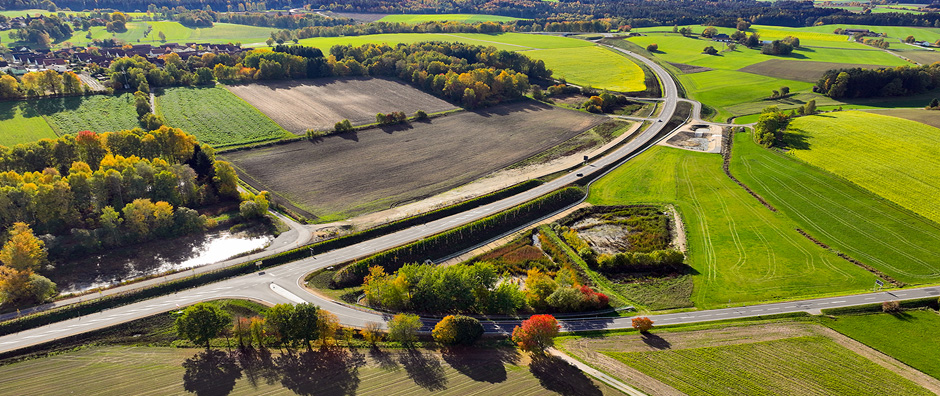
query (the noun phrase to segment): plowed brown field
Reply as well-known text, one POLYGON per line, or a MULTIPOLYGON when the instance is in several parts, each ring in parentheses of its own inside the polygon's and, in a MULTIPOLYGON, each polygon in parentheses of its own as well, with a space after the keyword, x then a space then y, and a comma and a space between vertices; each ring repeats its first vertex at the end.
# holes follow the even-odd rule
POLYGON ((225 159, 234 163, 243 179, 257 188, 271 191, 279 201, 318 217, 320 221, 329 221, 387 208, 454 188, 552 147, 604 121, 604 117, 558 108, 531 101, 522 101, 478 111, 468 111, 436 118, 429 121, 330 136, 314 142, 305 141, 223 154, 225 159))
POLYGON ((341 79, 325 78, 310 80, 288 81, 277 81, 228 86, 229 90, 265 114, 285 129, 296 134, 303 134, 307 129, 322 130, 332 130, 335 123, 348 118, 353 125, 361 125, 375 122, 375 114, 402 111, 411 116, 417 109, 431 113, 454 109, 454 105, 400 82, 376 78, 341 79))

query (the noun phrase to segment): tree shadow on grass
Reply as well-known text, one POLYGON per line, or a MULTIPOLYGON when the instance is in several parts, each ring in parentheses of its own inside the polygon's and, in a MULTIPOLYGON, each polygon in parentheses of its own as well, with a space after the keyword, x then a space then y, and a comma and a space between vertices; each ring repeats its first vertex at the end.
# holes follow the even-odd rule
POLYGON ((340 348, 323 348, 319 350, 297 353, 290 352, 282 355, 275 359, 277 366, 281 373, 281 382, 283 386, 299 395, 356 395, 360 381, 358 374, 358 369, 365 365, 365 359, 361 354, 349 352, 340 348))
POLYGON ((409 349, 399 355, 399 362, 407 372, 409 378, 411 378, 417 385, 430 391, 439 391, 447 389, 447 381, 444 368, 439 359, 430 353, 426 353, 415 349, 409 349))
POLYGON ((530 371, 540 382, 541 386, 548 390, 567 396, 586 396, 603 395, 598 386, 579 369, 558 357, 549 355, 534 355, 530 364, 530 371))
POLYGON ((246 348, 240 350, 238 354, 238 361, 244 372, 246 379, 252 387, 256 388, 262 381, 268 385, 272 385, 279 380, 279 373, 272 359, 272 355, 268 349, 264 348, 257 350, 253 348, 246 348))
POLYGON ((517 363, 520 357, 516 349, 500 348, 486 348, 452 347, 443 350, 443 358, 451 367, 477 382, 500 383, 506 381, 507 375, 504 363, 517 363))
POLYGON ((233 390, 236 380, 242 377, 242 370, 237 364, 235 359, 225 352, 214 350, 207 350, 199 353, 183 362, 185 372, 183 378, 185 390, 200 396, 228 395, 233 390))
POLYGON ((811 145, 808 140, 809 137, 809 133, 800 129, 791 127, 783 134, 782 141, 783 146, 787 149, 800 150, 809 150, 811 145))
POLYGON ((671 343, 667 340, 655 334, 650 333, 646 333, 641 335, 641 340, 647 345, 653 348, 662 350, 671 348, 671 343))
POLYGON ((393 360, 391 354, 381 349, 376 347, 377 348, 370 348, 369 352, 369 356, 372 360, 378 364, 381 369, 388 371, 397 371, 400 367, 398 363, 393 360))

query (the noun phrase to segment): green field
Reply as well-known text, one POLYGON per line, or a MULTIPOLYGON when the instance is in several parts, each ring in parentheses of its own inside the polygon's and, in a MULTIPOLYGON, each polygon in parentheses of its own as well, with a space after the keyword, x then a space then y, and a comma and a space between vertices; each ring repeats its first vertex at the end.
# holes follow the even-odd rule
MULTIPOLYGON (((277 29, 234 24, 216 23, 212 28, 191 28, 184 26, 177 22, 167 21, 149 22, 132 22, 127 24, 128 30, 120 33, 108 33, 104 27, 93 27, 89 30, 92 34, 92 39, 99 39, 116 38, 132 44, 142 43, 160 46, 159 31, 165 34, 167 43, 186 43, 190 42, 222 44, 227 43, 236 43, 262 45, 266 39, 270 37, 270 33, 277 29), (153 27, 152 32, 145 37, 144 33, 149 25, 153 27)), ((74 32, 71 38, 67 41, 75 45, 87 45, 90 41, 86 36, 89 32, 80 30, 74 32)))
POLYGON ((513 349, 493 348, 466 350, 442 354, 424 349, 405 350, 351 349, 336 348, 309 352, 303 350, 287 355, 272 349, 265 359, 258 353, 248 357, 216 350, 209 355, 199 349, 155 347, 94 347, 26 361, 0 367, 0 394, 39 395, 85 394, 108 395, 381 395, 439 394, 444 395, 490 394, 519 395, 524 394, 619 395, 617 391, 591 379, 573 367, 554 358, 532 363, 513 349))
POLYGON ((798 142, 789 153, 795 157, 834 173, 877 194, 935 222, 940 222, 940 209, 932 197, 940 197, 940 158, 935 150, 940 144, 940 129, 910 120, 869 113, 852 111, 798 118, 792 121, 788 132, 790 139, 798 142))
MULTIPOLYGON (((768 68, 768 75, 759 75, 760 68, 751 67, 747 69, 750 73, 739 71, 747 67, 770 60, 785 60, 795 62, 826 62, 847 67, 854 65, 880 65, 891 66, 910 65, 906 61, 880 50, 845 40, 845 36, 785 28, 754 26, 766 39, 781 38, 791 34, 801 36, 802 47, 789 56, 773 56, 761 54, 759 49, 749 49, 739 45, 735 51, 724 51, 725 45, 699 37, 686 37, 671 33, 654 33, 664 28, 644 28, 649 35, 630 38, 628 42, 642 48, 655 43, 660 48, 653 56, 664 61, 710 68, 715 70, 688 74, 678 73, 679 82, 684 86, 690 97, 716 109, 716 119, 724 120, 729 117, 756 113, 766 106, 779 105, 783 108, 795 107, 813 98, 820 102, 827 101, 831 104, 842 104, 811 92, 812 82, 790 80, 775 77, 772 68, 768 68), (784 100, 766 100, 772 91, 786 85, 795 96, 784 100), (701 53, 706 46, 714 46, 721 52, 717 55, 708 55, 701 53)), ((815 63, 807 63, 806 68, 818 73, 819 65, 815 63)), ((731 33, 734 29, 720 28, 722 32, 731 33)), ((699 34, 703 27, 692 27, 699 34)))
POLYGON ((783 214, 771 212, 721 172, 721 156, 656 146, 595 182, 587 202, 597 205, 618 205, 642 203, 674 203, 684 219, 690 251, 687 262, 696 270, 692 300, 699 309, 725 306, 729 301, 735 303, 807 297, 821 294, 864 290, 873 283, 873 275, 820 248, 796 232, 797 225, 783 214))
POLYGON ((786 155, 768 150, 754 143, 750 134, 738 133, 735 137, 731 167, 733 174, 797 223, 799 227, 828 245, 903 282, 920 283, 935 281, 940 278, 940 225, 901 208, 839 177, 786 155))
POLYGON ((646 89, 643 70, 636 64, 628 60, 624 56, 602 47, 584 47, 538 50, 525 51, 524 54, 532 58, 543 60, 547 67, 554 71, 553 78, 565 78, 567 81, 581 85, 589 85, 593 87, 601 87, 615 91, 627 92, 642 91, 646 89), (590 59, 589 67, 585 67, 585 59, 590 59))
POLYGON ((419 23, 437 21, 454 21, 466 23, 493 22, 509 22, 520 18, 481 14, 396 14, 394 15, 388 15, 378 20, 381 22, 391 22, 415 24, 419 23))
POLYGON ((931 393, 914 383, 874 363, 822 336, 806 336, 769 341, 720 346, 647 352, 608 352, 604 353, 689 395, 744 394, 821 394, 844 395, 886 394, 893 395, 926 395, 931 393))
POLYGON ((95 95, 83 97, 74 97, 43 99, 29 101, 35 111, 45 117, 54 131, 59 135, 72 134, 85 130, 96 132, 105 132, 132 129, 138 127, 138 117, 134 105, 133 95, 129 93, 118 95, 95 95))
POLYGON ((935 335, 940 326, 940 315, 934 310, 913 310, 894 315, 883 313, 863 315, 850 315, 840 316, 821 322, 833 329, 923 372, 936 378, 940 378, 940 359, 936 359, 940 351, 940 345, 936 341, 935 335))
POLYGON ((587 41, 556 36, 514 33, 486 34, 463 33, 459 34, 387 34, 345 37, 325 37, 300 40, 300 44, 319 48, 326 52, 334 45, 349 44, 354 46, 371 43, 386 43, 391 44, 436 41, 458 42, 477 45, 493 46, 499 49, 521 51, 528 56, 543 60, 548 68, 553 70, 556 77, 565 77, 569 83, 580 85, 590 85, 595 88, 619 91, 640 91, 645 89, 644 75, 641 69, 630 58, 599 47, 587 41), (588 58, 592 62, 584 62, 588 58))
POLYGON ((49 125, 40 115, 36 114, 32 107, 24 102, 0 102, 0 145, 5 146, 11 146, 17 144, 30 142, 45 138, 56 138, 57 136, 49 125))
POLYGON ((180 128, 196 136, 199 141, 218 147, 236 145, 276 139, 293 136, 256 109, 220 85, 213 87, 178 87, 165 89, 157 98, 157 112, 166 119, 168 126, 180 128))

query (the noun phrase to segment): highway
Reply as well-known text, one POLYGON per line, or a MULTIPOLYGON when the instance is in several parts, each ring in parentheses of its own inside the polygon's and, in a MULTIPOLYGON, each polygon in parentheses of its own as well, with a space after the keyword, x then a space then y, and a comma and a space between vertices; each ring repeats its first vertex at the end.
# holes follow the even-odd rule
MULTIPOLYGON (((651 125, 634 140, 615 151, 559 178, 528 191, 484 206, 347 247, 327 252, 314 252, 315 256, 268 269, 264 274, 250 274, 107 310, 101 312, 0 337, 0 352, 5 352, 173 310, 201 301, 228 298, 243 298, 271 304, 309 302, 335 314, 344 326, 362 327, 369 322, 385 323, 388 315, 349 306, 311 293, 302 286, 305 275, 313 271, 370 255, 436 234, 510 208, 533 199, 576 181, 579 173, 590 176, 606 167, 629 159, 643 145, 658 135, 674 114, 678 100, 677 87, 671 76, 659 65, 637 54, 621 49, 616 49, 643 62, 660 77, 664 90, 663 110, 651 125)), ((894 295, 881 293, 759 305, 753 306, 650 316, 659 325, 695 322, 803 311, 815 311, 819 309, 890 300, 905 299, 940 295, 940 287, 900 290, 894 295)), ((564 319, 562 325, 564 331, 582 331, 631 327, 630 318, 564 319)), ((484 322, 488 332, 509 333, 518 322, 514 321, 484 322)))

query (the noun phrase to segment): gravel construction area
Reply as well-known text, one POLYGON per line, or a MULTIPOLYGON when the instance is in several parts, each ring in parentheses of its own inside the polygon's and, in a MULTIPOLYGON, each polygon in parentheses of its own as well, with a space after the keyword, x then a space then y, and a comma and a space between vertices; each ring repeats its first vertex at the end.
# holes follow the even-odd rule
POLYGON ((443 100, 400 82, 377 78, 324 78, 307 80, 277 81, 227 86, 229 90, 262 112, 286 130, 296 134, 302 134, 309 129, 320 130, 332 130, 335 123, 348 118, 353 125, 373 124, 377 113, 403 112, 411 116, 418 110, 423 110, 429 114, 458 108, 443 100))
POLYGON ((305 141, 222 154, 223 159, 234 163, 242 179, 259 189, 268 190, 281 202, 314 216, 322 223, 389 208, 455 188, 555 146, 606 120, 604 117, 554 107, 532 101, 520 101, 477 111, 467 111, 436 118, 427 121, 328 136, 314 141, 305 141))

